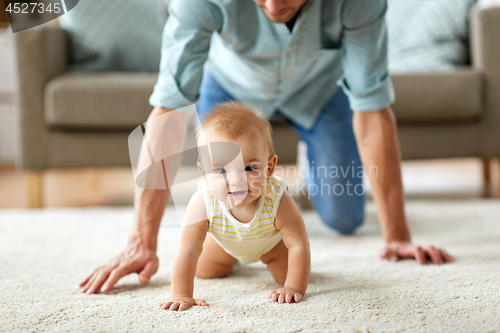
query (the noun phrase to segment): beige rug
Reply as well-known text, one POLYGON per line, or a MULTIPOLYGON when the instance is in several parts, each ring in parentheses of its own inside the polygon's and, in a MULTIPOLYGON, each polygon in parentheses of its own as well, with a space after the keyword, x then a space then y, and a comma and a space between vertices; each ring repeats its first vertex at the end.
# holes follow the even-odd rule
MULTIPOLYGON (((159 254, 161 267, 149 286, 139 286, 136 275, 122 280, 114 291, 107 295, 84 295, 79 293, 78 282, 93 269, 121 251, 125 246, 133 214, 132 208, 55 209, 38 211, 0 211, 0 331, 4 332, 81 332, 93 331, 104 332, 191 332, 312 332, 321 331, 392 332, 471 331, 500 332, 500 201, 413 201, 408 203, 407 211, 415 242, 445 247, 457 259, 456 263, 442 266, 419 266, 413 260, 394 263, 380 260, 377 254, 383 244, 372 203, 368 207, 367 222, 354 237, 340 237, 322 226, 314 212, 304 212, 312 247, 312 277, 305 299, 299 304, 272 304, 267 299, 268 292, 277 286, 262 264, 256 264, 239 268, 228 278, 212 280, 196 280, 194 296, 207 300, 209 307, 194 307, 182 313, 158 310, 158 304, 168 299, 170 291, 170 268, 178 241, 179 229, 174 227, 161 227, 159 254)), ((169 208, 165 221, 171 221, 176 212, 169 208)))

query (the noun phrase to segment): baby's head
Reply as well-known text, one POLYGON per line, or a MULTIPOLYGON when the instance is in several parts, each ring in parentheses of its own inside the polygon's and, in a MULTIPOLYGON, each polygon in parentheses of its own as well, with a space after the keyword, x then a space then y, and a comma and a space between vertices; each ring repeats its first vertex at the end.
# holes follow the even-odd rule
POLYGON ((261 112, 246 104, 235 102, 227 102, 216 106, 201 120, 201 124, 197 129, 198 147, 202 147, 208 143, 219 142, 231 143, 234 145, 212 145, 210 149, 198 150, 208 152, 205 158, 201 157, 198 165, 212 193, 217 199, 226 203, 231 206, 244 206, 256 201, 265 191, 267 182, 272 175, 277 161, 272 142, 272 131, 270 123, 263 117, 261 112), (236 158, 237 147, 239 147, 241 153, 236 158))

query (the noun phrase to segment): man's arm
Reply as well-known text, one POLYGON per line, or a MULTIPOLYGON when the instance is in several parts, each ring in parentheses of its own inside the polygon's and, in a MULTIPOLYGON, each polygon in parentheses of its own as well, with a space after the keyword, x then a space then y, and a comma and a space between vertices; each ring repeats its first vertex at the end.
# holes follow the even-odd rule
POLYGON ((354 112, 353 127, 361 158, 367 172, 375 165, 377 173, 369 176, 374 200, 377 206, 379 219, 386 242, 386 246, 380 254, 383 258, 395 261, 401 258, 414 258, 421 264, 425 264, 428 256, 434 264, 454 261, 452 257, 448 255, 445 251, 432 246, 424 247, 413 245, 411 241, 410 232, 406 220, 404 209, 404 196, 400 166, 401 156, 394 114, 390 108, 372 112, 354 112))
MULTIPOLYGON (((212 2, 201 0, 183 0, 181 1, 170 1, 169 6, 170 15, 165 27, 162 40, 162 55, 158 80, 150 100, 151 105, 157 106, 150 115, 149 119, 162 115, 171 110, 159 106, 165 106, 176 109, 195 103, 198 97, 201 80, 203 73, 203 66, 208 56, 212 32, 222 29, 222 17, 218 8, 212 2)), ((158 270, 158 259, 156 255, 157 235, 162 216, 170 193, 168 188, 164 190, 156 190, 136 188, 134 204, 135 208, 135 218, 127 249, 123 253, 92 273, 80 284, 83 292, 92 293, 109 291, 121 277, 134 272, 139 273, 139 281, 144 284, 148 283, 150 278, 158 270)), ((184 144, 187 117, 184 118, 166 122, 165 128, 154 127, 154 131, 163 131, 173 135, 174 139, 168 142, 168 149, 172 148, 176 153, 182 150, 175 148, 184 144)), ((174 165, 165 165, 168 175, 174 175, 177 170, 178 166, 174 165)), ((141 149, 141 156, 149 156, 143 145, 141 149)))
POLYGON ((447 253, 439 249, 412 245, 404 211, 404 197, 402 185, 400 163, 401 157, 394 115, 389 107, 394 101, 394 93, 388 71, 387 58, 387 35, 385 21, 387 6, 387 0, 352 0, 344 2, 342 6, 343 40, 344 53, 343 58, 344 75, 339 82, 349 98, 354 114, 353 125, 360 155, 366 170, 375 165, 379 176, 370 178, 374 199, 377 205, 379 218, 386 241, 386 246, 381 253, 381 257, 395 261, 401 258, 415 258, 420 264, 425 264, 428 257, 436 264, 453 260, 447 253))
MULTIPOLYGON (((166 189, 160 190, 144 189, 136 186, 134 199, 135 213, 133 226, 131 231, 127 248, 118 256, 96 270, 80 283, 81 291, 89 294, 109 291, 122 277, 131 273, 138 273, 140 283, 147 284, 152 276, 158 269, 158 259, 156 255, 157 239, 159 228, 164 211, 167 204, 170 192, 166 183, 166 189)), ((167 147, 174 152, 181 151, 185 140, 188 116, 175 112, 169 115, 171 121, 163 122, 162 131, 169 133, 170 139, 167 147)), ((173 110, 162 108, 155 108, 150 115, 149 120, 173 110)), ((145 146, 141 147, 141 156, 147 156, 144 152, 145 146)), ((178 170, 169 170, 174 173, 178 170)), ((179 166, 169 166, 175 168, 179 166)))

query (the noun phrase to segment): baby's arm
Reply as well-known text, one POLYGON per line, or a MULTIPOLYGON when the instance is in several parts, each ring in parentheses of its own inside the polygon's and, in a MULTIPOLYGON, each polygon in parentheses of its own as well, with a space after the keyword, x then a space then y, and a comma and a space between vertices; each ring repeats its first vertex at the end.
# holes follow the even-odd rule
POLYGON ((306 291, 310 275, 310 250, 308 237, 303 219, 293 199, 289 193, 285 192, 281 200, 275 223, 276 228, 280 231, 284 245, 288 248, 288 269, 285 282, 283 288, 271 291, 269 298, 274 302, 285 303, 300 302, 306 291))
POLYGON ((174 261, 171 282, 171 300, 161 304, 161 309, 177 310, 182 311, 187 309, 193 305, 200 305, 204 306, 209 305, 203 300, 196 300, 193 298, 194 280, 198 259, 202 251, 204 242, 208 228, 208 222, 206 219, 205 207, 201 191, 197 191, 193 196, 188 204, 185 222, 182 228, 179 248, 174 261))

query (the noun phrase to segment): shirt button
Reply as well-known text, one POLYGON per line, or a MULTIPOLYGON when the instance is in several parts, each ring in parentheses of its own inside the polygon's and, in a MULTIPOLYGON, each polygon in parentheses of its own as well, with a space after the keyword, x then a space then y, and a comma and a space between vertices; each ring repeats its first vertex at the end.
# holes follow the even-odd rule
POLYGON ((290 47, 287 47, 286 51, 289 52, 293 51, 292 50, 292 47, 288 46, 290 47))

